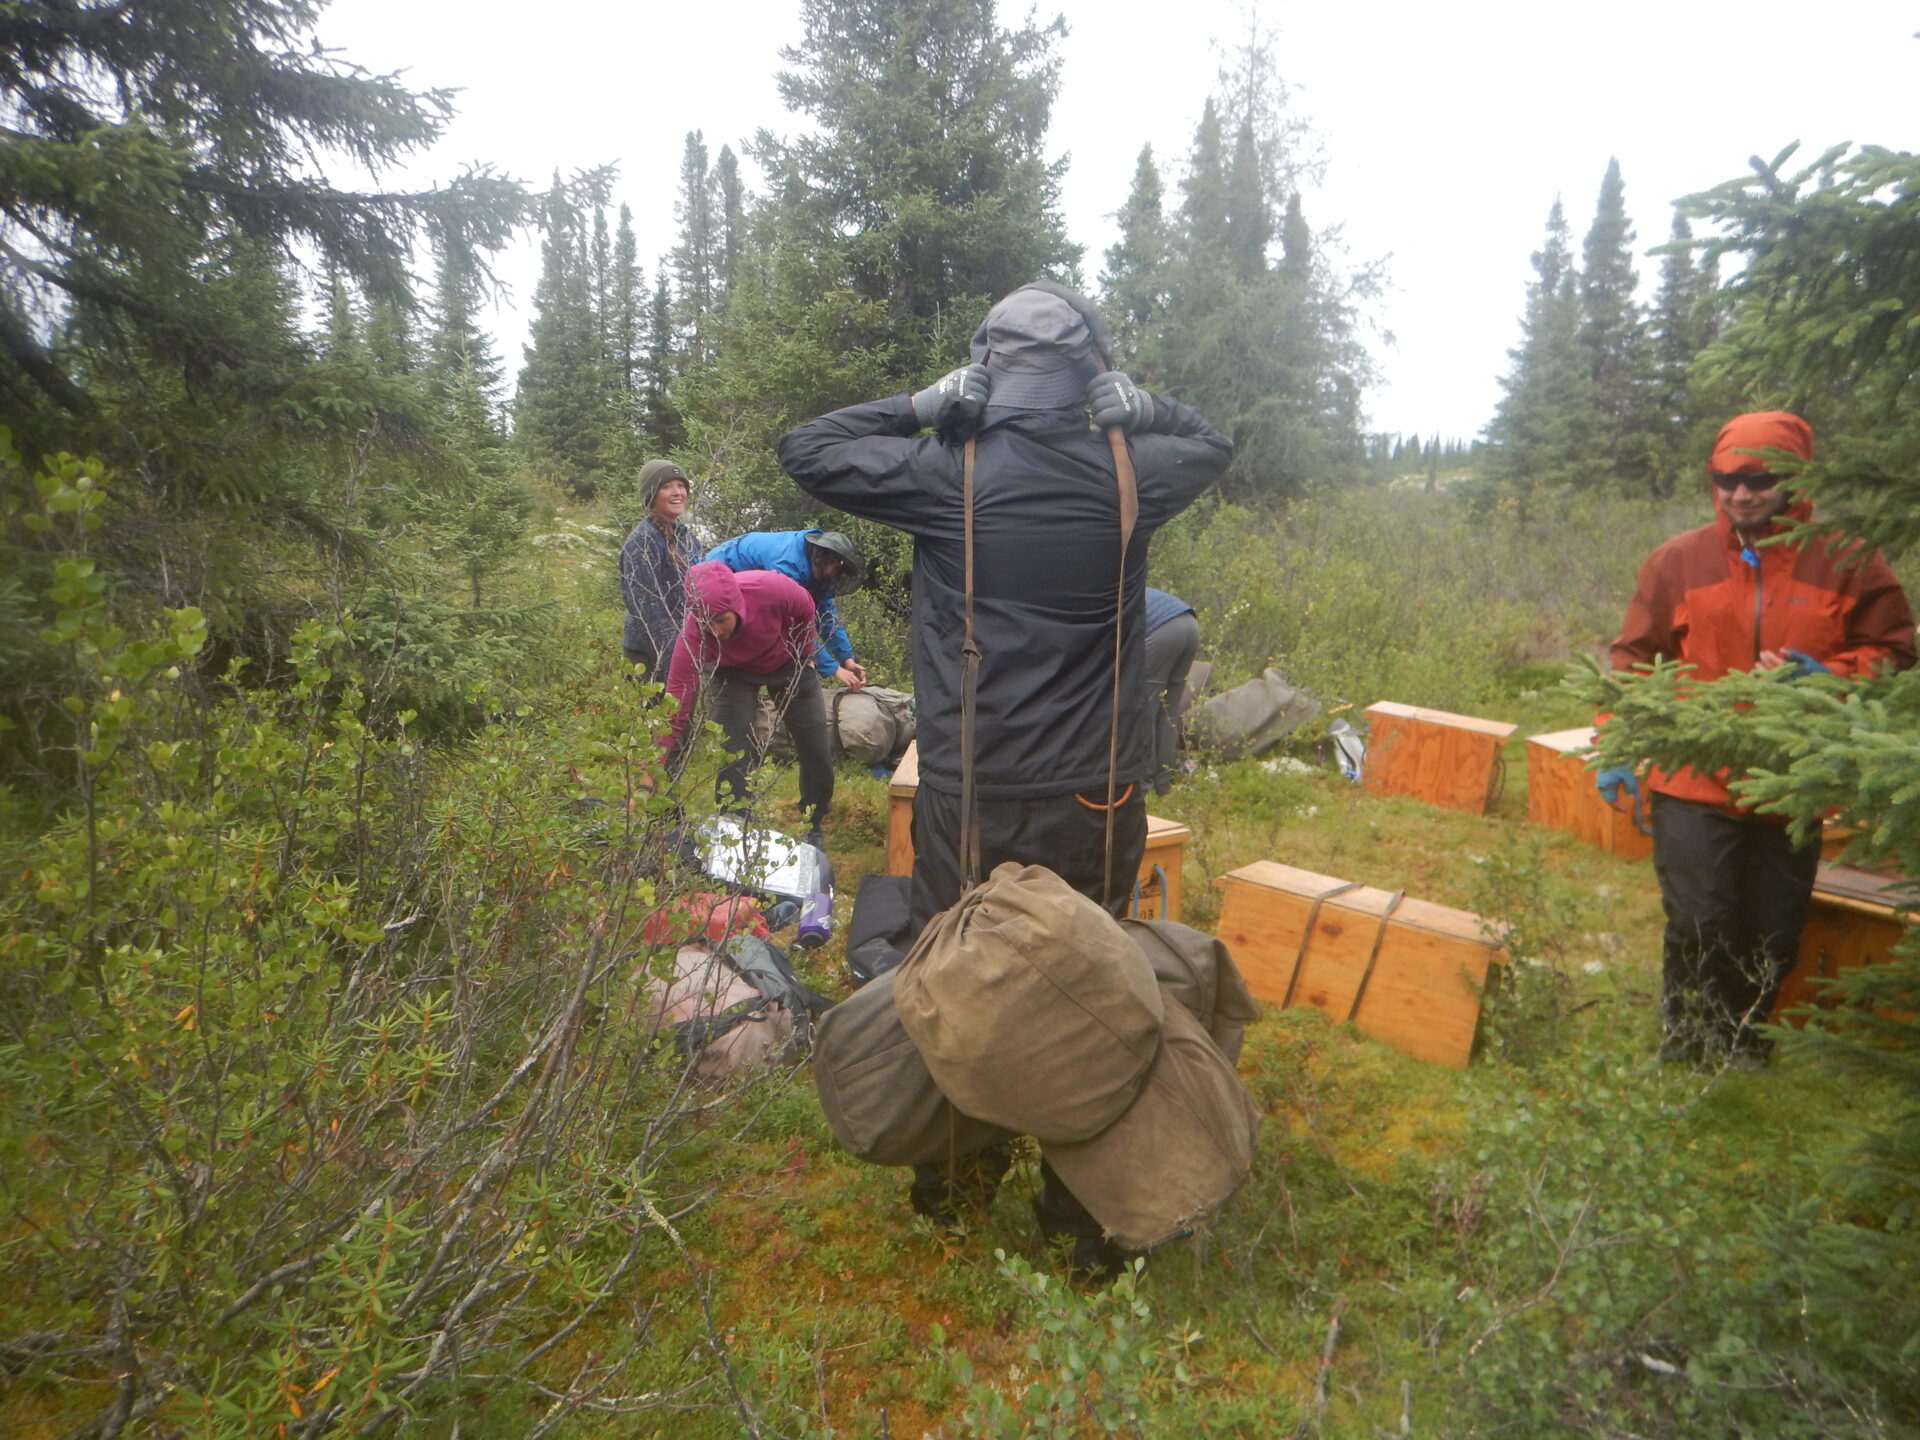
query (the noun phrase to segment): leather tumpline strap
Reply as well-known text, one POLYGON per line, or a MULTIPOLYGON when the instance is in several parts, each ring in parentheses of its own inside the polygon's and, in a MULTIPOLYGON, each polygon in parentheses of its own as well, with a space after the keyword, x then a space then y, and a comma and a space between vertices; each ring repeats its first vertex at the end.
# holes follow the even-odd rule
POLYGON ((979 883, 980 854, 976 804, 975 747, 976 691, 981 654, 974 635, 974 535, 973 494, 976 446, 971 436, 964 444, 962 477, 964 606, 963 623, 961 713, 960 721, 961 777, 960 856, 965 890, 969 890, 979 883))
MULTIPOLYGON (((974 633, 974 527, 973 501, 976 445, 971 436, 964 444, 962 468, 964 594, 960 734, 961 756, 960 855, 965 889, 979 883, 980 854, 976 801, 975 760, 976 687, 981 655, 974 633)), ((1114 460, 1119 514, 1119 542, 1114 615, 1114 649, 1107 782, 1104 805, 1105 825, 1102 902, 1110 908, 1114 893, 1115 820, 1118 803, 1133 793, 1130 783, 1126 795, 1117 795, 1117 762, 1122 683, 1126 558, 1138 516, 1137 482, 1123 430, 1115 425, 1106 431, 1114 460)))
POLYGON ((1103 887, 1103 903, 1110 908, 1114 897, 1114 863, 1118 745, 1124 641, 1124 608, 1127 553, 1138 516, 1137 482, 1123 430, 1116 425, 1106 431, 1114 461, 1120 524, 1115 599, 1114 646, 1107 787, 1106 794, 1103 887))

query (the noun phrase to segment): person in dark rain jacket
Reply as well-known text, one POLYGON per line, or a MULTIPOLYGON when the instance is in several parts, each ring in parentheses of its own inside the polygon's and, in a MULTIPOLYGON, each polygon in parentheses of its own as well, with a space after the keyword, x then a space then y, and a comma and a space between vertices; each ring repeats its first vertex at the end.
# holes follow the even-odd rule
MULTIPOLYGON (((1088 323, 1074 305, 1047 289, 1029 286, 995 305, 972 342, 974 361, 926 390, 841 409, 787 433, 778 444, 781 463, 800 486, 820 501, 913 535, 912 624, 920 777, 915 806, 914 920, 920 925, 961 895, 958 831, 961 647, 964 624, 960 427, 976 421, 974 630, 980 650, 975 756, 983 876, 1002 860, 1047 864, 1084 893, 1121 911, 1145 839, 1144 786, 1152 760, 1151 716, 1144 706, 1122 704, 1117 771, 1116 896, 1102 896, 1118 536, 1118 502, 1113 460, 1105 434, 1088 424, 1089 391, 1102 376, 1088 323)), ((1143 694, 1144 571, 1151 535, 1219 477, 1232 455, 1232 443, 1188 406, 1140 391, 1116 371, 1106 386, 1113 416, 1127 429, 1137 478, 1139 517, 1126 557, 1122 697, 1143 694)))
MULTIPOLYGON (((962 642, 965 625, 963 468, 966 436, 975 437, 973 631, 979 652, 974 753, 981 879, 1003 861, 1043 864, 1116 914, 1124 911, 1145 841, 1144 787, 1152 762, 1152 717, 1145 703, 1143 581, 1150 538, 1225 471, 1233 444, 1190 407, 1139 390, 1126 375, 1106 370, 1096 339, 1097 315, 1078 297, 1043 284, 1020 289, 993 306, 971 343, 972 362, 924 390, 841 409, 787 433, 778 444, 781 464, 809 495, 849 513, 892 526, 913 536, 912 631, 920 774, 914 805, 911 910, 915 930, 960 898, 966 877, 960 851, 962 642), (1137 481, 1138 518, 1123 559, 1115 462, 1103 427, 1125 430, 1137 481), (1117 595, 1123 612, 1112 856, 1106 853, 1117 595)), ((1010 1162, 1004 1147, 992 1147, 953 1166, 917 1165, 908 1198, 917 1211, 943 1225, 953 1223, 957 1201, 985 1203, 1010 1162)), ((1045 1162, 1035 1212, 1044 1235, 1072 1241, 1077 1268, 1110 1273, 1123 1257, 1045 1162)))

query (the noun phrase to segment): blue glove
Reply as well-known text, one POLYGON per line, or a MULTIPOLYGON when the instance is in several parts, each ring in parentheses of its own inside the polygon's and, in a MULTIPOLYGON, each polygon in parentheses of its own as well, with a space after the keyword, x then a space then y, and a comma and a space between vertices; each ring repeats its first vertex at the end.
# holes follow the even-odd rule
POLYGON ((1833 674, 1828 666, 1802 651, 1790 649, 1783 653, 1796 664, 1795 677, 1800 678, 1815 674, 1833 674))
POLYGON ((1627 766, 1615 766, 1600 770, 1595 775, 1596 787, 1604 801, 1611 804, 1617 801, 1623 788, 1628 795, 1637 799, 1639 794, 1638 784, 1632 768, 1627 766))

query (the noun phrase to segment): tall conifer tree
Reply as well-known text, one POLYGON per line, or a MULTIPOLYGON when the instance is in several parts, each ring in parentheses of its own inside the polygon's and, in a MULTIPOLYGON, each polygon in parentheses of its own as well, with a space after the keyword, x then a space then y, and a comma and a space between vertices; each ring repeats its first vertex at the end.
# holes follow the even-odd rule
POLYGON ((583 496, 593 494, 603 469, 607 419, 607 383, 592 283, 593 265, 586 213, 580 201, 598 199, 588 176, 568 185, 556 174, 543 206, 542 272, 533 296, 534 312, 515 401, 515 433, 529 462, 583 496))
POLYGON ((1544 243, 1532 256, 1534 278, 1528 287, 1520 345, 1508 353, 1513 365, 1501 382, 1504 392, 1487 435, 1494 448, 1487 467, 1488 480, 1524 515, 1530 512, 1541 496, 1593 478, 1597 429, 1589 352, 1581 342, 1581 308, 1569 232, 1561 202, 1556 198, 1548 218, 1544 243))
POLYGON ((1651 366, 1632 253, 1635 234, 1624 206, 1624 187, 1617 159, 1612 159, 1604 175, 1593 222, 1584 240, 1579 286, 1581 310, 1580 341, 1587 351, 1593 403, 1597 413, 1595 462, 1628 490, 1644 491, 1650 483, 1653 436, 1646 407, 1651 366))
POLYGON ((713 202, 713 184, 703 132, 695 130, 686 135, 675 216, 679 226, 679 240, 671 256, 677 291, 676 319, 681 342, 683 364, 697 369, 708 361, 715 299, 715 262, 720 243, 713 202))
POLYGON ((1044 144, 1058 82, 1062 20, 1002 28, 992 0, 802 0, 802 41, 787 51, 778 87, 789 108, 811 117, 811 131, 783 141, 762 133, 753 148, 765 171, 787 177, 780 201, 787 247, 812 256, 805 273, 790 264, 783 273, 816 294, 839 285, 884 316, 881 334, 845 339, 887 348, 902 382, 916 382, 956 356, 986 303, 1036 276, 1072 277, 1079 258, 1058 211, 1063 162, 1048 161, 1044 144))
POLYGON ((1164 206, 1164 186, 1149 143, 1141 148, 1129 198, 1115 217, 1121 230, 1118 241, 1106 251, 1101 283, 1104 313, 1129 364, 1137 362, 1141 346, 1159 320, 1166 305, 1172 238, 1164 206))

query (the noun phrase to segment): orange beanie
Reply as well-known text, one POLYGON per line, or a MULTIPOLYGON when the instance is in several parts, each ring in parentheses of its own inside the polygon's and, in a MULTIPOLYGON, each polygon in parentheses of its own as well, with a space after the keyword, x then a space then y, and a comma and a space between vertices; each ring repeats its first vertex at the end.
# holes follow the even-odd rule
POLYGON ((1724 475, 1769 473, 1770 465, 1763 455, 1739 452, 1775 450, 1790 452, 1804 461, 1810 459, 1813 438, 1810 426, 1802 418, 1787 412, 1769 411, 1743 414, 1727 422, 1719 431, 1707 467, 1710 473, 1724 475))

